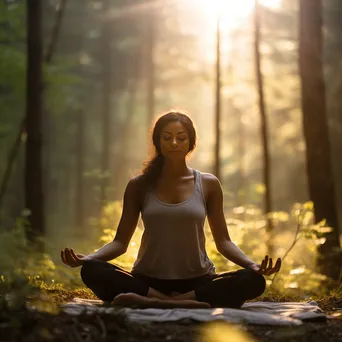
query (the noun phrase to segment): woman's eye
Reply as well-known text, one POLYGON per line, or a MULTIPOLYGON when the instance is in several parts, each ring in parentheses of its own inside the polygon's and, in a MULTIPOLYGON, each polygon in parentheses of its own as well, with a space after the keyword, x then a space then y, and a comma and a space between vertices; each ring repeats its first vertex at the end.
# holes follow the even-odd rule
POLYGON ((184 141, 188 138, 184 137, 179 137, 178 139, 181 141, 184 141))
POLYGON ((172 138, 168 136, 164 136, 163 139, 166 141, 168 141, 172 138))

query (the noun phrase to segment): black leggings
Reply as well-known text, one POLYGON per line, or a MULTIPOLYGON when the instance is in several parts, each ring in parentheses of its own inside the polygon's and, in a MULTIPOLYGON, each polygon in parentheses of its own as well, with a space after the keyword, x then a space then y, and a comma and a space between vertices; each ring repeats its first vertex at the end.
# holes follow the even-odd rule
POLYGON ((198 301, 209 303, 213 307, 222 307, 239 308, 247 300, 260 296, 265 291, 265 280, 263 276, 249 269, 242 269, 235 271, 218 274, 201 276, 196 278, 186 279, 158 279, 128 272, 115 265, 99 260, 89 260, 84 263, 81 270, 81 276, 84 284, 92 290, 98 298, 104 301, 112 301, 114 297, 122 293, 134 293, 142 296, 146 296, 150 287, 166 295, 170 295, 172 292, 185 293, 193 290, 198 301))

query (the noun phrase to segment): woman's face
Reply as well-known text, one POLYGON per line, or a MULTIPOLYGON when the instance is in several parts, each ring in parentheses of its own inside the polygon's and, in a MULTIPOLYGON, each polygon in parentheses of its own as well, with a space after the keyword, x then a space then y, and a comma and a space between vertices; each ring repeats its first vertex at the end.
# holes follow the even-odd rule
POLYGON ((189 151, 189 145, 190 145, 188 132, 186 128, 182 123, 178 121, 174 121, 169 123, 162 129, 160 139, 160 147, 162 155, 166 157, 174 159, 185 158, 189 151))

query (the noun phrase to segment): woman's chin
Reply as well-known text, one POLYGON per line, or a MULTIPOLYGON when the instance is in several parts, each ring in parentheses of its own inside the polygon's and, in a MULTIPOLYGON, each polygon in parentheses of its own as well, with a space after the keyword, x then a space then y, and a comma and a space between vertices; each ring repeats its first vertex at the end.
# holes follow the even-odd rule
POLYGON ((181 153, 172 152, 168 154, 164 157, 170 160, 181 160, 185 159, 185 155, 181 153))

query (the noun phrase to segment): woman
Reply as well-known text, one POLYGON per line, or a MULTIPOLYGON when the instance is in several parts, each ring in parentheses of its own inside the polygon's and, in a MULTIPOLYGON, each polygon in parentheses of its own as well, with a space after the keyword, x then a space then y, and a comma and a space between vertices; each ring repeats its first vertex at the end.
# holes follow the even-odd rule
POLYGON ((265 280, 263 275, 270 275, 279 271, 282 262, 279 258, 273 267, 272 258, 265 257, 261 264, 257 264, 242 252, 231 240, 229 236, 223 211, 223 196, 221 186, 217 178, 211 174, 202 173, 187 166, 186 157, 195 148, 196 134, 192 120, 186 115, 179 112, 171 112, 159 117, 153 129, 153 143, 156 155, 147 165, 140 176, 130 180, 125 190, 122 216, 114 239, 94 253, 89 255, 76 254, 72 249, 66 248, 60 252, 62 260, 66 265, 73 267, 82 266, 81 275, 83 282, 101 299, 117 305, 148 307, 224 307, 239 308, 247 300, 261 295, 265 289, 265 280), (205 248, 204 222, 207 217, 218 251, 226 258, 244 268, 237 271, 217 274, 214 265, 207 255, 205 248), (116 258, 125 253, 136 227, 140 213, 144 224, 144 231, 137 259, 130 273, 107 262, 116 258))

